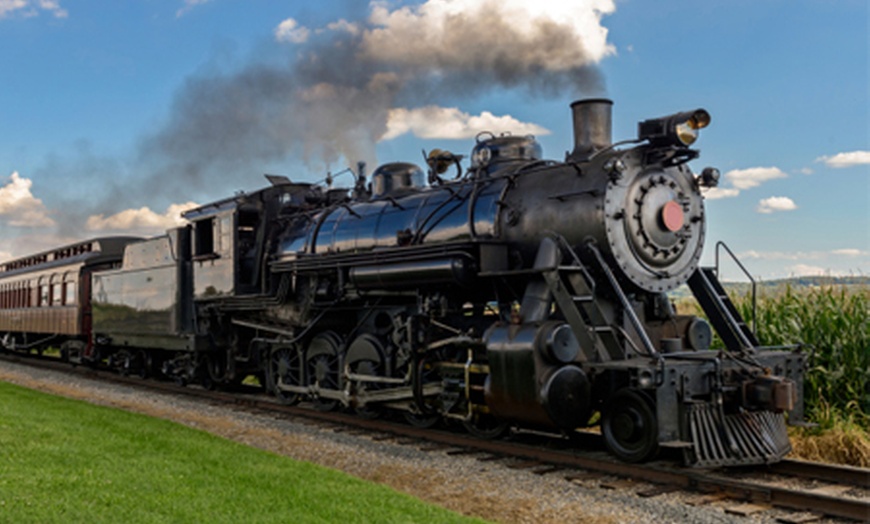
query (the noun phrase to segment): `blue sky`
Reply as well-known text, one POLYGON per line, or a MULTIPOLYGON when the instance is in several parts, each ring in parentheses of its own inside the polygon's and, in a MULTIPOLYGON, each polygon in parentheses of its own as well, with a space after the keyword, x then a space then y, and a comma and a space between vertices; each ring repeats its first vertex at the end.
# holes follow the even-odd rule
POLYGON ((549 158, 561 159, 572 143, 569 104, 579 98, 605 96, 614 100, 614 141, 635 137, 637 121, 702 106, 712 114, 712 125, 701 133, 694 170, 715 166, 724 174, 720 188, 708 197, 708 263, 715 240, 726 240, 756 275, 766 279, 805 274, 870 274, 870 102, 868 4, 867 0, 721 0, 699 1, 585 0, 563 1, 479 0, 375 1, 142 0, 137 2, 86 2, 67 0, 0 0, 0 259, 88 237, 127 232, 150 235, 172 225, 181 208, 263 186, 265 172, 313 182, 354 162, 421 161, 420 150, 440 147, 467 154, 479 130, 536 134, 549 158))

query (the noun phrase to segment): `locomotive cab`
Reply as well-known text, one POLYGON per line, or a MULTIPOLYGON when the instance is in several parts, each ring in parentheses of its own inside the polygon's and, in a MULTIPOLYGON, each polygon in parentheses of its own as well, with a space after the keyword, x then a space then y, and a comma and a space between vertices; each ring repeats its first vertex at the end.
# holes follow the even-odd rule
POLYGON ((190 221, 192 232, 192 266, 194 297, 198 300, 218 299, 236 296, 246 296, 268 292, 270 284, 263 271, 264 262, 274 248, 269 227, 281 222, 283 217, 309 209, 323 206, 345 198, 346 190, 337 190, 324 193, 310 184, 295 184, 285 178, 269 175, 272 187, 205 205, 184 213, 183 217, 190 221))

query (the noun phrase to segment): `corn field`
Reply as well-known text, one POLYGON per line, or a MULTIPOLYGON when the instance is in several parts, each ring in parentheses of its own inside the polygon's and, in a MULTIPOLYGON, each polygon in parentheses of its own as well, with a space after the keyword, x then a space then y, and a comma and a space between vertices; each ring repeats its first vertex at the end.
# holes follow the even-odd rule
MULTIPOLYGON (((805 396, 807 419, 825 429, 843 425, 856 425, 870 432, 870 285, 799 287, 783 285, 776 287, 761 287, 757 304, 757 334, 761 344, 770 346, 802 344, 809 358, 808 368, 805 377, 805 396)), ((752 302, 750 293, 731 293, 735 305, 748 324, 752 317, 752 302)), ((676 303, 681 313, 704 315, 693 298, 684 298, 676 303)), ((721 341, 714 337, 713 347, 722 347, 721 341)))
MULTIPOLYGON (((761 345, 803 344, 810 357, 805 380, 805 399, 808 419, 824 428, 831 428, 839 422, 853 423, 870 430, 870 289, 866 286, 837 286, 794 289, 789 285, 777 291, 767 291, 759 297, 757 315, 757 334, 761 345)), ((734 297, 737 308, 747 320, 752 317, 752 302, 750 296, 734 297)))

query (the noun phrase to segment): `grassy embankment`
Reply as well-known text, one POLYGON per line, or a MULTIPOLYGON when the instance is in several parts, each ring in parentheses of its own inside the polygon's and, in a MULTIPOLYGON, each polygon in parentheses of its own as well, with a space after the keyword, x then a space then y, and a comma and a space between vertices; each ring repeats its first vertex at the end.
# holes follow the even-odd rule
MULTIPOLYGON (((785 285, 775 289, 762 288, 758 298, 757 334, 762 345, 805 344, 810 359, 805 379, 806 418, 819 426, 813 429, 792 429, 793 456, 870 467, 870 287, 865 285, 798 288, 785 285)), ((747 294, 731 296, 739 310, 746 320, 752 317, 751 297, 747 294)), ((679 304, 681 310, 692 310, 693 305, 685 303, 679 304)))
POLYGON ((167 421, 47 395, 0 382, 0 522, 33 523, 200 522, 474 522, 389 489, 340 473, 254 449, 167 421))

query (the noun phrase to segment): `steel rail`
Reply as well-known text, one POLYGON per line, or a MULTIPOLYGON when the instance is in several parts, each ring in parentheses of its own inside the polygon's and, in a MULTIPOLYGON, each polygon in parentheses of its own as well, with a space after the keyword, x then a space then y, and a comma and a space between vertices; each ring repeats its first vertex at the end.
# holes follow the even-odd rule
POLYGON ((768 470, 774 474, 822 480, 834 483, 845 484, 870 490, 870 469, 851 466, 828 464, 795 459, 785 459, 780 462, 768 465, 768 470))

